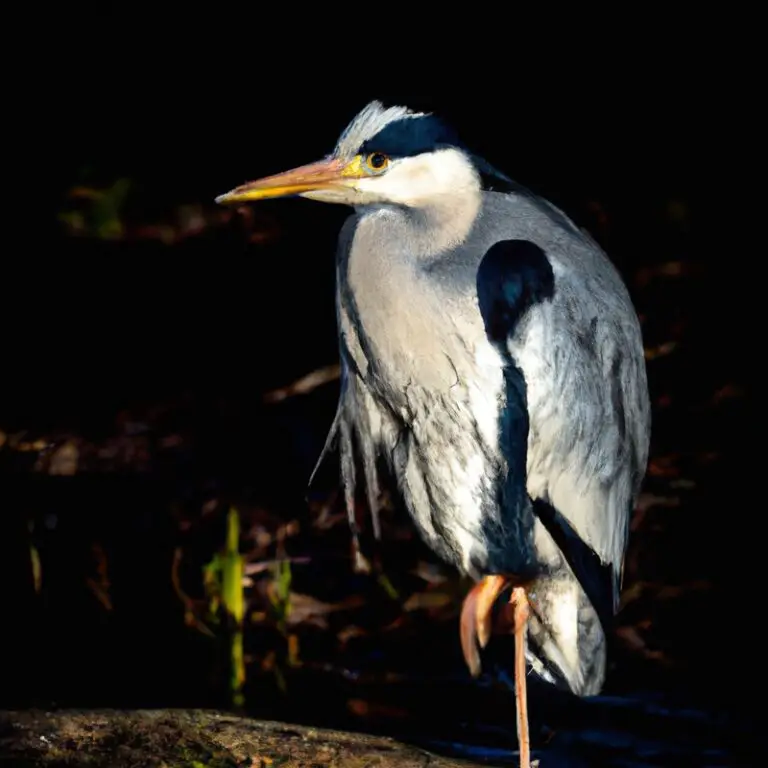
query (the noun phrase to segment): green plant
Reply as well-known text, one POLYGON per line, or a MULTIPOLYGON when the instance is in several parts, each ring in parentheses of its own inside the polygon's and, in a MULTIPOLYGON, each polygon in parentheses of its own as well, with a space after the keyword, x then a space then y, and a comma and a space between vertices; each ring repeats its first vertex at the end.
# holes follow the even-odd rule
POLYGON ((58 214, 59 220, 64 223, 72 234, 103 239, 116 240, 122 238, 124 234, 123 213, 126 201, 131 188, 131 181, 126 178, 119 178, 107 188, 96 188, 84 185, 74 186, 69 190, 68 199, 75 201, 75 205, 58 214))
POLYGON ((225 546, 204 568, 204 578, 209 597, 209 611, 214 617, 223 611, 226 618, 226 635, 229 646, 230 678, 230 692, 233 705, 239 707, 243 705, 244 699, 242 691, 245 681, 245 668, 243 648, 243 622, 245 611, 245 601, 243 589, 244 565, 245 559, 239 552, 240 534, 240 521, 239 514, 235 508, 230 507, 227 517, 225 546))

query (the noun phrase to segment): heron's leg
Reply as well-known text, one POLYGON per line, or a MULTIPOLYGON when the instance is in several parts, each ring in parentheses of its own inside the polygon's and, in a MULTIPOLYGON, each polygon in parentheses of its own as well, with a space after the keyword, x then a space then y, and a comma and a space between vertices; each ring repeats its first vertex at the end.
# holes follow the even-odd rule
POLYGON ((526 591, 523 587, 513 587, 510 602, 513 607, 514 632, 515 636, 515 652, 514 673, 518 739, 520 755, 520 768, 530 768, 530 738, 527 705, 526 644, 527 624, 530 613, 529 601, 526 591))
POLYGON ((531 608, 525 587, 519 581, 507 576, 493 575, 484 578, 470 590, 463 604, 460 621, 460 638, 464 657, 471 674, 476 677, 482 671, 479 650, 487 645, 492 630, 492 608, 497 598, 508 585, 513 584, 510 601, 515 639, 515 653, 514 668, 517 726, 521 768, 530 768, 530 739, 527 706, 526 646, 527 623, 531 608))

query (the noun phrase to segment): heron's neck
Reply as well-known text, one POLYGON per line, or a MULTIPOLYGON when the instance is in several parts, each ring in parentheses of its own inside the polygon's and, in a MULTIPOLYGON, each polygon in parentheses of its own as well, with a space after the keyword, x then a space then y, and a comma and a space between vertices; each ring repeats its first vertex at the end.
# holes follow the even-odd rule
POLYGON ((367 206, 357 210, 363 219, 373 216, 375 221, 388 229, 387 239, 397 243, 402 254, 415 260, 437 256, 458 246, 464 241, 472 228, 479 213, 482 200, 480 186, 470 185, 447 191, 438 195, 431 196, 428 202, 422 201, 418 205, 406 206, 367 206))
POLYGON ((414 379, 435 390, 447 389, 456 382, 456 371, 451 359, 456 357, 449 349, 450 324, 435 324, 435 318, 442 317, 446 309, 434 282, 428 279, 422 267, 463 242, 474 223, 479 206, 479 195, 476 203, 472 200, 461 205, 437 205, 417 210, 390 207, 366 211, 358 220, 353 244, 342 266, 343 279, 351 290, 361 329, 381 360, 388 362, 388 375, 404 386, 407 381, 414 379))

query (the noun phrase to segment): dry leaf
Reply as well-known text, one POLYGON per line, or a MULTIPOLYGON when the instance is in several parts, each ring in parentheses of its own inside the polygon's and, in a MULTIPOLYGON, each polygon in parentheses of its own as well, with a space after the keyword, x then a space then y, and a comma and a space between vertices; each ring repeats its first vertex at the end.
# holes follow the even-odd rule
POLYGON ((291 592, 289 599, 290 609, 287 619, 288 626, 294 626, 304 623, 314 623, 322 626, 326 625, 325 618, 328 614, 360 607, 364 605, 365 601, 361 596, 352 596, 341 602, 333 604, 323 602, 309 595, 291 592))
POLYGON ((453 603, 452 596, 439 592, 422 592, 412 594, 408 599, 403 606, 403 610, 408 612, 418 610, 444 607, 453 603))
POLYGON ((58 448, 51 454, 48 471, 50 475, 65 476, 72 476, 77 473, 79 460, 79 450, 77 446, 73 441, 69 440, 58 448))

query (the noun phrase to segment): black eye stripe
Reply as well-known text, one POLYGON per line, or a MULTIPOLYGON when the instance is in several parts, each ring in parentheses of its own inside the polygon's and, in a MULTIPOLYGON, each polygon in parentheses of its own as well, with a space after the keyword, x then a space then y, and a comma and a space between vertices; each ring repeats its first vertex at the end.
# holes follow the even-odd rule
POLYGON ((473 154, 469 148, 460 141, 453 129, 438 118, 429 115, 424 117, 400 119, 389 124, 375 136, 363 143, 359 150, 369 170, 383 170, 384 166, 377 167, 372 161, 374 155, 383 155, 387 161, 410 157, 452 147, 464 152, 479 174, 482 190, 502 192, 518 191, 519 187, 497 171, 485 161, 473 154))
POLYGON ((375 136, 364 143, 361 148, 361 154, 381 153, 393 157, 408 157, 430 152, 445 146, 462 146, 452 129, 436 117, 429 115, 427 116, 406 118, 390 123, 375 136))

